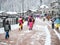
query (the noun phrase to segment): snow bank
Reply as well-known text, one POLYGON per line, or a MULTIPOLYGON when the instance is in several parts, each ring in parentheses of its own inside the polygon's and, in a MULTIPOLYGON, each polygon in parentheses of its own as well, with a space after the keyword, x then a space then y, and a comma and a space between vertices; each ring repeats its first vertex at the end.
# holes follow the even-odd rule
POLYGON ((0 34, 1 34, 5 32, 4 29, 5 28, 0 28, 0 34))
MULTIPOLYGON (((19 24, 13 24, 15 25, 11 25, 11 30, 14 30, 19 28, 19 24)), ((0 29, 0 34, 1 34, 5 32, 3 27, 1 28, 0 29)), ((27 26, 27 22, 24 22, 23 26, 27 26)))
POLYGON ((49 31, 47 27, 48 26, 45 26, 45 30, 47 35, 46 36, 45 45, 51 45, 51 36, 49 31))
MULTIPOLYGON (((54 28, 53 32, 54 31, 59 39, 60 41, 60 35, 54 28)), ((51 21, 50 23, 46 21, 47 25, 49 25, 51 28, 51 21)), ((60 28, 59 26, 59 30, 60 32, 60 28)))
POLYGON ((16 25, 11 25, 11 30, 14 30, 19 28, 19 24, 14 24, 16 25))
MULTIPOLYGON (((11 30, 13 30, 19 28, 18 24, 14 24, 16 25, 11 25, 11 30)), ((5 33, 3 26, 1 29, 0 27, 0 34, 5 33)))

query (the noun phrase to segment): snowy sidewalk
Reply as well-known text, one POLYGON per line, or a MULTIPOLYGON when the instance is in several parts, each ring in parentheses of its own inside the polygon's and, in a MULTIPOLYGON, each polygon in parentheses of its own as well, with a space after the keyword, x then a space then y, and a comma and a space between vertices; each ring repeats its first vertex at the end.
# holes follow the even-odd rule
MULTIPOLYGON (((28 30, 28 28, 27 28, 27 22, 24 23, 24 29, 22 31, 16 30, 15 31, 14 30, 10 32, 10 37, 8 41, 4 40, 4 35, 2 34, 0 35, 0 40, 1 42, 0 43, 3 44, 5 43, 7 45, 9 44, 9 45, 47 45, 47 44, 50 44, 50 35, 48 30, 46 26, 44 27, 44 25, 42 26, 42 25, 40 25, 39 23, 42 22, 36 19, 36 21, 34 25, 33 30, 28 30), (46 42, 49 41, 49 43, 46 42), (39 22, 37 23, 37 21, 39 22), (49 40, 46 39, 49 39, 49 40), (46 30, 47 29, 47 30, 46 30), (46 30, 46 31, 45 30, 46 30), (48 35, 49 35, 49 36, 48 35)), ((15 25, 14 25, 15 28, 15 25)), ((17 26, 18 27, 18 26, 17 26)))
MULTIPOLYGON (((15 30, 19 28, 19 24, 13 24, 15 25, 11 25, 11 30, 15 30)), ((5 32, 3 27, 1 28, 0 29, 0 34, 6 33, 5 32)), ((27 23, 26 20, 23 26, 26 26, 27 23)))
MULTIPOLYGON (((56 30, 54 28, 53 32, 54 31, 59 39, 60 41, 60 33, 56 30)), ((51 21, 45 21, 46 24, 50 26, 51 29, 51 21)), ((59 30, 60 32, 60 27, 59 30)))
MULTIPOLYGON (((11 25, 11 30, 15 30, 15 29, 19 28, 18 24, 14 24, 16 25, 11 25)), ((1 29, 0 27, 0 34, 5 33, 3 26, 1 29)))
MULTIPOLYGON (((56 37, 56 36, 53 37, 53 35, 51 33, 53 33, 53 32, 50 32, 47 26, 47 24, 43 22, 41 19, 38 18, 37 17, 34 25, 32 30, 28 30, 28 27, 27 27, 27 22, 24 23, 24 27, 22 31, 20 31, 17 29, 10 32, 10 38, 7 40, 4 39, 4 36, 5 34, 0 34, 0 45, 57 45, 55 44, 55 41, 56 41, 57 43, 59 42, 57 42, 58 40, 55 40, 55 41, 54 40, 52 40, 54 38, 54 39, 57 39, 57 38, 54 38, 54 37, 56 37), (51 38, 52 36, 53 38, 51 38), (53 41, 51 42, 51 41, 53 41), (53 43, 52 43, 53 42, 53 43)), ((17 27, 19 27, 17 26, 17 27)), ((55 35, 55 33, 54 34, 55 35)))

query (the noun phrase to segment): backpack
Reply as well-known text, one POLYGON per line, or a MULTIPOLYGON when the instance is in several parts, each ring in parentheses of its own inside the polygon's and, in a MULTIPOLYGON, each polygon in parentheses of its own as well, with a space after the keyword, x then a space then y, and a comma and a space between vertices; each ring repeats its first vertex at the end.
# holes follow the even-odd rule
POLYGON ((9 25, 7 23, 5 26, 5 30, 9 30, 9 25))

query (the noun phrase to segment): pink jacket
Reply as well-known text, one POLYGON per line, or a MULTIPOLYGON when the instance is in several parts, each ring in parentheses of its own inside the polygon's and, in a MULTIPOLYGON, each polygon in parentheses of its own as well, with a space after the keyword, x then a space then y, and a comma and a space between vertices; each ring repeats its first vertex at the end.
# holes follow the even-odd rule
POLYGON ((33 26, 33 22, 29 22, 29 28, 32 28, 33 26))

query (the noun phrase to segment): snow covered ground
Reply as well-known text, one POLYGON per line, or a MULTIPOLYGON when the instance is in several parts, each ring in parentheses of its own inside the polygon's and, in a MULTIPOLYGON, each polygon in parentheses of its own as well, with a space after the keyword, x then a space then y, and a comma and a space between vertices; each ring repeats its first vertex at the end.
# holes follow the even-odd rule
MULTIPOLYGON (((16 25, 11 25, 11 30, 13 30, 19 28, 18 24, 14 24, 16 25)), ((1 29, 0 27, 0 34, 5 33, 3 26, 1 29)))
MULTIPOLYGON (((40 23, 43 24, 44 23, 43 20, 38 19, 40 18, 36 18, 36 22, 33 28, 33 29, 41 31, 42 29, 45 33, 46 31, 46 36, 45 45, 49 45, 48 44, 51 45, 51 36, 46 24, 45 26, 43 25, 39 25, 40 23), (39 22, 38 23, 38 21, 39 21, 39 22), (47 42, 48 42, 49 43, 47 43, 47 42)), ((40 34, 38 31, 38 36, 40 34)))
MULTIPOLYGON (((27 22, 25 22, 23 26, 24 26, 24 28, 21 32, 17 32, 20 34, 13 34, 11 35, 17 35, 18 36, 17 39, 16 45, 20 45, 18 43, 22 42, 21 43, 23 44, 21 45, 25 45, 25 44, 22 43, 26 43, 26 45, 28 45, 32 44, 30 45, 44 45, 42 44, 40 44, 44 42, 44 44, 45 45, 51 45, 51 36, 50 32, 47 27, 46 23, 49 24, 46 22, 44 23, 41 19, 37 18, 36 17, 35 23, 33 27, 33 30, 30 30, 26 29, 27 25, 27 22), (39 43, 41 42, 37 42, 43 40, 43 42, 39 43), (27 39, 29 40, 24 40, 27 39), (19 38, 19 36, 20 36, 20 37, 19 38), (47 42, 48 42, 48 43, 47 44, 47 42), (20 42, 19 42, 19 41, 20 41, 20 42)), ((13 30, 19 28, 19 24, 14 24, 16 25, 11 25, 11 29, 13 30)), ((4 29, 2 28, 0 28, 1 31, 0 34, 4 33, 4 29)), ((13 33, 14 33, 14 32, 13 31, 13 33)), ((13 37, 14 37, 15 36, 13 36, 13 37)))
MULTIPOLYGON (((16 25, 11 25, 11 30, 14 30, 19 28, 19 24, 14 24, 16 25)), ((0 27, 0 34, 5 33, 3 26, 1 29, 0 27)), ((23 26, 27 26, 27 22, 25 22, 23 26)))
MULTIPOLYGON (((43 25, 39 25, 39 22, 40 24, 42 20, 41 20, 38 18, 37 17, 35 23, 33 27, 33 31, 36 31, 36 32, 32 35, 32 30, 31 32, 30 30, 29 32, 28 28, 27 30, 23 30, 21 33, 20 35, 19 33, 20 36, 17 41, 17 45, 18 43, 19 38, 22 42, 26 37, 27 39, 27 37, 25 36, 33 35, 30 37, 30 39, 33 41, 29 42, 33 45, 37 45, 35 44, 42 45, 37 41, 35 40, 41 40, 39 41, 44 40, 45 40, 45 45, 49 45, 47 44, 51 45, 51 36, 46 24, 45 26, 43 25), (27 35, 25 34, 30 33, 31 33, 31 34, 27 35), (24 39, 22 37, 25 35, 24 39), (38 21, 38 22, 37 23, 37 21, 38 21)), ((11 25, 11 29, 13 30, 19 28, 19 25, 18 27, 19 24, 14 24, 16 25, 11 25)), ((2 28, 0 28, 1 32, 0 30, 0 34, 4 33, 4 29, 2 28)), ((27 26, 27 22, 25 22, 24 25, 25 28, 27 26)), ((43 24, 43 23, 42 22, 42 24, 43 24)), ((28 44, 29 44, 29 43, 28 42, 28 44)))
MULTIPOLYGON (((58 33, 54 28, 54 31, 59 39, 60 41, 60 33, 58 33)), ((45 21, 45 23, 51 27, 51 21, 45 21)), ((60 28, 59 29, 60 31, 60 28)))

